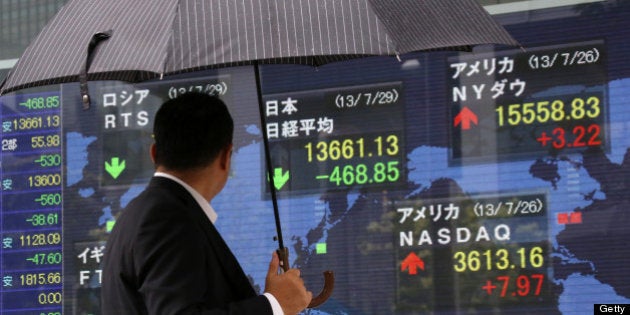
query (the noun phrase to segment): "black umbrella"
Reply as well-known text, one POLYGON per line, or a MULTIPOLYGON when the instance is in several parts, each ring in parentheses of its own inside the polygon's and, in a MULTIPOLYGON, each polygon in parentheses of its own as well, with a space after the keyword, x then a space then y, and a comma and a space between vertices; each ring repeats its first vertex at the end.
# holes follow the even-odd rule
MULTIPOLYGON (((59 12, 26 50, 0 88, 0 94, 28 87, 68 82, 80 81, 84 107, 90 107, 86 80, 116 80, 136 82, 179 73, 219 67, 254 64, 268 174, 272 170, 260 84, 258 64, 289 63, 318 66, 326 63, 373 55, 399 55, 407 52, 444 49, 468 51, 478 44, 500 44, 514 46, 519 44, 474 0, 115 0, 70 0, 59 12)), ((283 244, 273 177, 269 175, 279 246, 284 268, 288 268, 287 251, 283 244)), ((331 292, 332 273, 324 273, 328 281, 324 290, 309 306, 315 306, 323 302, 331 292)))
POLYGON ((18 89, 42 85, 79 81, 82 72, 87 80, 117 80, 136 82, 172 74, 209 68, 256 63, 291 63, 317 65, 369 55, 397 55, 415 51, 442 49, 469 50, 477 44, 519 45, 475 0, 167 0, 70 0, 36 38, 23 54, 0 89, 0 94, 18 89))

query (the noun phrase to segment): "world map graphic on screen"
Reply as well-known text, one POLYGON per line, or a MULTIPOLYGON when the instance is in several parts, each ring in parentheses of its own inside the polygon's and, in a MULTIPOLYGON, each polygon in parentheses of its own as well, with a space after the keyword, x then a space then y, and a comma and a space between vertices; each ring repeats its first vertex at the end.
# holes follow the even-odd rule
POLYGON ((471 53, 437 52, 404 55, 400 58, 374 57, 316 68, 289 65, 261 67, 262 97, 266 126, 261 125, 253 66, 213 70, 135 84, 120 82, 90 82, 92 109, 82 110, 77 83, 34 89, 0 98, 2 125, 2 228, 0 312, 10 314, 98 314, 100 305, 101 265, 108 235, 125 206, 144 189, 154 170, 149 155, 153 117, 162 101, 194 90, 219 96, 227 103, 235 122, 234 149, 229 181, 212 203, 218 214, 216 225, 259 293, 263 292, 269 259, 277 244, 267 176, 274 176, 285 243, 289 248, 291 265, 301 270, 307 287, 316 294, 323 284, 322 270, 334 270, 336 279, 334 292, 325 304, 304 314, 591 314, 594 303, 630 304, 630 278, 627 218, 630 165, 629 111, 630 71, 625 61, 629 5, 602 5, 592 12, 593 6, 571 6, 534 11, 528 21, 517 13, 499 16, 506 28, 524 45, 525 49, 481 48, 471 53), (273 174, 265 174, 261 128, 268 128, 273 174))

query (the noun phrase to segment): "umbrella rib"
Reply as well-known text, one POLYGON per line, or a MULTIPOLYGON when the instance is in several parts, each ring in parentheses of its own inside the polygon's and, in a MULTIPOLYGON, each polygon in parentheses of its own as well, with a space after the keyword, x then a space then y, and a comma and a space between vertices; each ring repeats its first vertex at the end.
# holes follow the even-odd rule
POLYGON ((308 9, 309 21, 311 40, 311 53, 315 54, 314 35, 313 23, 312 18, 311 8, 311 4, 312 3, 308 2, 308 9))
MULTIPOLYGON (((257 58, 258 58, 257 51, 257 42, 256 29, 255 24, 254 26, 252 22, 253 42, 253 47, 254 51, 253 55, 257 58)), ((252 19, 255 15, 254 12, 254 6, 252 0, 249 1, 250 7, 251 15, 252 19)), ((250 58, 251 60, 252 56, 248 49, 248 58, 250 58)))
POLYGON ((273 37, 272 33, 273 31, 273 27, 271 19, 271 11, 270 4, 267 0, 267 10, 270 15, 269 19, 268 17, 269 25, 269 31, 270 37, 269 35, 270 41, 270 46, 269 44, 270 50, 271 48, 270 55, 273 56, 274 55, 273 50, 275 46, 274 45, 273 37))
POLYGON ((337 50, 336 52, 333 52, 332 49, 332 45, 330 53, 331 55, 334 53, 339 53, 339 49, 338 51, 339 46, 339 36, 340 38, 338 24, 337 20, 336 9, 334 5, 333 8, 333 12, 335 31, 335 39, 336 41, 335 46, 337 50))
MULTIPOLYGON (((342 2, 341 7, 341 19, 343 22, 343 41, 346 46, 346 51, 343 52, 346 53, 349 51, 348 48, 348 31, 346 28, 346 16, 344 13, 344 6, 342 2)), ((350 31, 353 35, 354 33, 354 27, 352 24, 352 10, 350 10, 350 31)), ((352 41, 354 46, 354 36, 352 36, 352 41)))
MULTIPOLYGON (((221 47, 219 48, 223 49, 224 46, 223 43, 224 38, 223 33, 223 26, 222 11, 220 7, 217 11, 218 11, 219 15, 219 25, 220 27, 219 36, 221 39, 221 47)), ((223 51, 221 53, 222 63, 225 63, 225 55, 223 51)), ((219 6, 221 6, 221 3, 219 3, 219 6)))
POLYGON ((227 23, 228 33, 226 38, 228 43, 227 48, 228 49, 230 54, 229 61, 230 62, 234 62, 235 60, 233 55, 233 51, 231 43, 232 33, 232 26, 230 22, 230 11, 231 3, 226 3, 226 13, 227 17, 226 19, 227 23))
MULTIPOLYGON (((263 33, 264 27, 263 18, 261 18, 260 28, 261 32, 262 32, 261 39, 262 52, 263 58, 266 56, 265 51, 266 53, 265 44, 264 31, 263 33)), ((261 1, 256 1, 258 4, 259 11, 259 15, 262 16, 262 10, 261 1)), ((259 54, 258 51, 258 47, 256 44, 255 49, 255 54, 258 58, 259 54)), ((254 26, 254 31, 256 35, 256 29, 254 26)), ((255 35, 255 41, 258 36, 255 35)))
MULTIPOLYGON (((241 50, 240 33, 239 20, 238 15, 236 10, 235 8, 234 13, 236 18, 234 20, 236 24, 235 26, 236 32, 236 43, 238 52, 237 53, 237 58, 235 59, 241 60, 241 50)), ((232 35, 229 37, 232 38, 232 35)), ((234 57, 232 57, 233 59, 234 61, 234 57)))
MULTIPOLYGON (((360 31, 361 41, 362 53, 365 54, 365 46, 364 39, 363 26, 360 22, 359 24, 359 27, 360 31)), ((359 19, 359 21, 362 21, 364 19, 359 19)), ((358 13, 361 14, 361 12, 358 13)), ((359 7, 358 5, 357 7, 359 7)), ((365 4, 365 1, 364 2, 365 4)))
MULTIPOLYGON (((377 22, 375 24, 377 37, 378 51, 380 53, 382 53, 381 37, 381 33, 379 27, 379 21, 378 16, 376 16, 376 20, 377 22)), ((389 50, 386 51, 389 52, 389 50)), ((373 5, 372 8, 373 10, 373 5)))
MULTIPOLYGON (((316 13, 318 24, 318 28, 320 47, 320 51, 319 53, 323 54, 324 52, 323 42, 324 40, 322 37, 322 33, 321 20, 319 11, 319 7, 316 3, 316 13)), ((326 5, 326 0, 322 0, 324 1, 324 5, 326 5)), ((329 36, 327 36, 328 38, 329 40, 329 36)))
MULTIPOLYGON (((180 61, 182 64, 182 68, 186 68, 183 66, 184 60, 184 54, 185 54, 183 46, 183 39, 181 40, 179 44, 180 52, 180 61)), ((178 16, 178 21, 180 33, 183 32, 182 27, 182 21, 181 12, 178 16)), ((179 10, 182 11, 184 10, 179 10)))
POLYGON ((300 13, 302 29, 302 37, 303 43, 302 43, 305 55, 308 53, 306 37, 306 33, 305 29, 304 18, 303 6, 300 6, 300 13))
MULTIPOLYGON (((194 41, 197 47, 197 56, 198 58, 200 54, 199 45, 199 27, 195 27, 195 32, 196 37, 194 41)), ((189 57, 190 59, 189 64, 192 66, 196 66, 198 65, 193 65, 193 57, 192 50, 193 40, 189 40, 189 57)), ((196 7, 196 3, 197 2, 193 3, 193 8, 195 23, 197 23, 198 19, 198 17, 196 7)), ((187 24, 188 29, 190 29, 190 19, 188 19, 187 24)), ((192 34, 189 36, 192 37, 192 34)))
POLYGON ((202 12, 205 12, 202 16, 202 21, 204 36, 203 35, 204 44, 203 48, 204 50, 204 54, 205 64, 207 65, 211 64, 209 62, 209 51, 208 36, 207 31, 208 25, 206 19, 207 18, 205 5, 205 1, 201 1, 202 12))
MULTIPOLYGON (((213 64, 217 64, 216 44, 215 27, 211 27, 212 37, 212 43, 213 47, 211 48, 216 52, 211 54, 213 58, 213 64)), ((214 26, 215 24, 214 20, 215 16, 214 14, 215 10, 210 10, 210 25, 214 26)))
MULTIPOLYGON (((296 19, 295 14, 292 14, 293 25, 294 35, 294 40, 296 47, 296 54, 299 56, 301 52, 299 50, 299 44, 297 40, 297 30, 296 19)), ((291 9, 292 13, 295 13, 294 1, 291 1, 291 9)))
MULTIPOLYGON (((279 56, 280 55, 282 55, 282 47, 281 38, 280 25, 280 21, 278 18, 277 22, 276 31, 278 37, 278 41, 279 41, 278 45, 280 48, 279 56)), ((278 11, 278 5, 276 1, 275 6, 275 10, 277 14, 278 11)))
MULTIPOLYGON (((246 56, 249 56, 249 48, 248 33, 247 20, 245 20, 244 23, 245 23, 244 27, 245 37, 245 46, 246 56)), ((243 12, 246 12, 245 0, 242 0, 242 4, 243 12)), ((247 57, 242 57, 243 59, 247 59, 247 57)))
MULTIPOLYGON (((286 52, 287 56, 290 56, 291 52, 289 32, 289 26, 287 14, 287 11, 286 2, 283 6, 284 16, 284 25, 286 37, 287 45, 287 50, 286 52)), ((279 25, 278 25, 279 27, 281 26, 279 25)), ((280 27, 279 30, 280 32, 280 27)))
MULTIPOLYGON (((332 46, 330 32, 330 28, 328 11, 327 6, 327 0, 324 0, 324 6, 326 21, 326 26, 328 42, 328 46, 329 54, 332 54, 332 46)), ((322 50, 322 55, 324 52, 322 48, 322 50)), ((319 14, 319 9, 318 11, 318 16, 319 14)))
POLYGON ((366 13, 367 27, 369 42, 368 40, 370 52, 374 52, 374 49, 372 43, 372 29, 370 21, 370 6, 369 1, 365 1, 366 9, 365 7, 366 13))

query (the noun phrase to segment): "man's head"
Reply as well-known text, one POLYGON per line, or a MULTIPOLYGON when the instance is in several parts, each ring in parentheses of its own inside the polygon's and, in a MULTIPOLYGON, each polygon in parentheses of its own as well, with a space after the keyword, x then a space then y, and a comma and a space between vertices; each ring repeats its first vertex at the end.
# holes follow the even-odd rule
POLYGON ((232 142, 233 132, 233 121, 226 106, 219 98, 199 93, 187 93, 166 102, 161 106, 155 116, 153 132, 155 143, 154 159, 157 166, 176 171, 187 171, 207 166, 217 158, 222 150, 228 150, 232 142))

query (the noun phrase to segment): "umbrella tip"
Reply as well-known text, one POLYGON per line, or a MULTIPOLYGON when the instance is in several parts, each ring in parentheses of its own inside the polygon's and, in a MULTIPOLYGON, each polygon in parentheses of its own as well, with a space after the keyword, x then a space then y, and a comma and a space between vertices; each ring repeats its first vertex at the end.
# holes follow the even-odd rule
POLYGON ((85 94, 83 94, 82 97, 83 109, 86 110, 90 108, 90 99, 89 95, 85 94))

